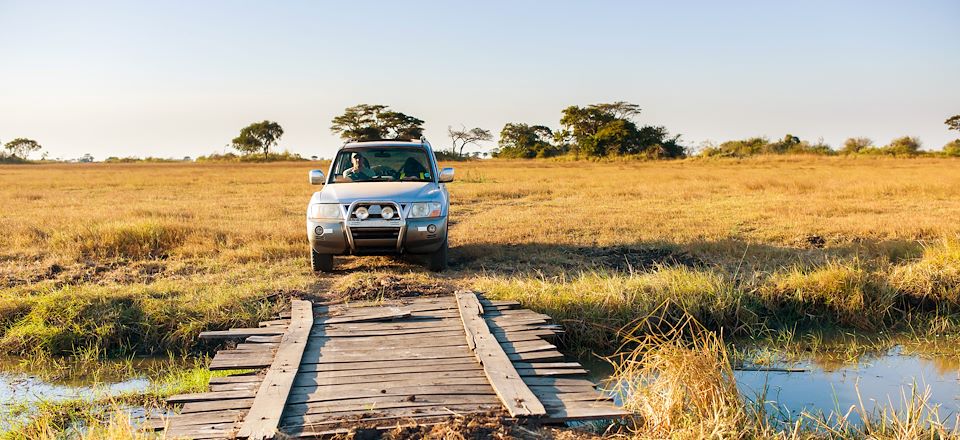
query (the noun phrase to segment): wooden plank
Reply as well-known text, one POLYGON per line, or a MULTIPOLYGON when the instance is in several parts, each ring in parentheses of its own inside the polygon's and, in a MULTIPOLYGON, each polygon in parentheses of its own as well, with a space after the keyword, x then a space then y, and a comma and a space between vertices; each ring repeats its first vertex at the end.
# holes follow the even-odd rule
POLYGON ((574 379, 568 378, 540 377, 533 376, 531 377, 525 377, 521 380, 529 386, 538 385, 548 385, 561 386, 566 385, 581 386, 588 386, 594 388, 598 385, 587 379, 581 378, 574 379))
POLYGON ((448 327, 430 328, 417 328, 397 330, 384 329, 378 330, 356 331, 344 331, 340 330, 327 333, 316 333, 316 336, 341 337, 361 337, 380 336, 403 335, 419 335, 422 337, 432 337, 439 335, 447 334, 461 331, 456 327, 448 327))
POLYGON ((295 415, 330 413, 336 411, 346 411, 375 410, 383 408, 402 408, 428 405, 455 404, 492 404, 501 405, 498 397, 494 394, 455 394, 433 395, 415 395, 411 401, 408 396, 403 397, 391 396, 379 396, 357 399, 341 399, 336 401, 292 404, 287 406, 284 413, 284 417, 295 415))
POLYGON ((276 435, 278 424, 301 360, 302 355, 314 322, 312 303, 302 300, 293 300, 291 307, 291 323, 284 334, 276 353, 273 363, 265 375, 248 414, 242 423, 238 436, 256 440, 272 438, 276 435))
POLYGON ((213 385, 216 384, 239 383, 259 382, 263 379, 256 375, 238 375, 236 376, 213 377, 209 379, 209 384, 213 385))
POLYGON ((507 308, 508 309, 517 309, 521 307, 521 305, 518 301, 508 300, 495 300, 480 299, 478 300, 483 307, 507 308))
POLYGON ((279 343, 282 337, 280 334, 275 336, 251 336, 246 338, 245 341, 247 343, 279 343))
POLYGON ((561 360, 565 358, 560 352, 554 350, 550 351, 541 351, 529 353, 509 354, 506 356, 512 361, 534 361, 561 360))
POLYGON ((535 368, 583 368, 580 364, 576 362, 515 362, 514 364, 515 368, 521 369, 522 368, 526 369, 535 368))
POLYGON ((227 339, 244 338, 252 336, 269 336, 282 335, 284 332, 284 328, 274 327, 266 327, 264 328, 238 328, 221 331, 208 331, 200 333, 199 338, 202 339, 227 339))
POLYGON ((172 395, 165 400, 170 404, 179 404, 183 403, 207 401, 218 400, 241 399, 251 398, 254 397, 255 393, 251 391, 225 391, 221 392, 210 392, 172 395))
POLYGON ((629 412, 611 405, 605 405, 593 407, 571 407, 565 406, 552 409, 545 419, 549 422, 558 421, 578 421, 621 418, 630 414, 629 412))
POLYGON ((407 310, 403 310, 395 307, 392 307, 385 310, 375 311, 373 313, 342 316, 338 316, 330 318, 325 321, 325 325, 357 322, 368 322, 394 320, 403 318, 407 318, 411 316, 411 312, 407 310))
POLYGON ((524 416, 541 416, 546 414, 546 410, 531 390, 527 387, 487 325, 483 317, 483 308, 473 292, 461 292, 456 294, 457 303, 468 344, 473 350, 483 369, 491 385, 511 417, 524 416))
POLYGON ((484 374, 480 368, 473 370, 463 370, 432 372, 409 371, 401 373, 392 373, 374 374, 359 376, 332 376, 328 373, 319 372, 315 373, 299 373, 294 382, 294 387, 307 386, 355 384, 375 384, 383 382, 395 382, 399 380, 407 381, 412 380, 428 383, 437 379, 455 378, 460 379, 484 379, 484 374))
POLYGON ((524 369, 518 368, 517 370, 521 376, 564 376, 585 375, 589 372, 585 369, 579 368, 553 369, 540 368, 530 369, 524 369))
POLYGON ((361 353, 350 355, 342 354, 336 358, 330 357, 321 357, 320 359, 304 361, 303 365, 320 364, 347 363, 353 363, 367 359, 371 361, 386 361, 395 360, 400 361, 436 359, 470 359, 473 355, 461 353, 454 353, 439 351, 426 353, 414 351, 406 351, 404 352, 366 353, 361 353))
POLYGON ((379 368, 404 367, 421 367, 426 368, 438 365, 452 365, 457 364, 472 365, 479 367, 474 356, 460 357, 441 359, 413 360, 402 360, 394 359, 379 361, 361 361, 317 364, 311 364, 301 363, 300 372, 319 371, 344 371, 363 370, 379 368))
POLYGON ((248 383, 239 383, 217 384, 213 384, 209 386, 210 391, 232 391, 249 390, 253 390, 258 389, 259 383, 255 382, 248 383))
POLYGON ((209 401, 190 402, 182 405, 181 414, 187 413, 204 412, 214 411, 228 409, 249 409, 253 401, 253 396, 245 399, 215 400, 209 401))
POLYGON ((251 360, 225 360, 210 364, 209 369, 213 371, 222 370, 251 369, 258 369, 267 367, 271 365, 272 360, 268 359, 255 359, 251 360))
MULTIPOLYGON (((489 384, 477 385, 456 385, 416 386, 403 386, 378 388, 345 392, 339 390, 332 392, 327 390, 310 392, 292 392, 287 403, 301 403, 363 398, 383 396, 394 396, 407 397, 412 395, 419 396, 449 394, 494 394, 489 384)), ((546 387, 549 392, 557 391, 552 387, 546 387)), ((579 389, 571 391, 583 391, 579 389)))
POLYGON ((384 421, 392 419, 404 419, 414 417, 446 417, 474 413, 487 413, 501 409, 500 402, 492 404, 458 404, 417 406, 405 408, 384 408, 371 410, 349 411, 339 411, 326 414, 316 414, 285 418, 283 426, 287 429, 296 429, 303 426, 317 427, 324 425, 377 421, 384 421), (359 420, 357 416, 362 416, 359 420))
POLYGON ((417 387, 428 388, 444 386, 465 385, 487 385, 487 379, 482 375, 471 377, 444 377, 424 379, 409 378, 401 375, 394 379, 375 382, 351 381, 343 383, 298 384, 292 387, 294 393, 306 393, 321 392, 330 394, 341 392, 370 392, 370 394, 382 393, 386 390, 403 387, 417 387))
MULTIPOLYGON (((323 377, 330 378, 362 377, 389 374, 422 373, 447 372, 458 371, 456 372, 473 371, 478 372, 482 375, 482 369, 472 358, 467 361, 461 363, 419 366, 403 366, 395 367, 363 368, 327 371, 322 372, 323 377)), ((299 377, 310 373, 302 368, 298 375, 299 377)))
POLYGON ((176 439, 185 438, 197 440, 201 439, 216 438, 224 439, 236 437, 236 431, 238 424, 231 422, 226 423, 203 425, 195 425, 187 426, 182 428, 172 427, 165 432, 165 437, 176 439))
POLYGON ((335 337, 327 335, 325 332, 314 332, 308 344, 308 349, 314 346, 319 345, 326 346, 329 342, 330 344, 337 343, 345 344, 352 343, 359 343, 374 344, 384 342, 401 342, 405 343, 416 342, 426 339, 432 339, 455 340, 460 343, 462 339, 462 328, 457 330, 434 334, 429 338, 425 338, 421 335, 415 334, 408 335, 402 334, 392 334, 369 336, 345 336, 335 337))
POLYGON ((162 422, 161 428, 165 426, 179 428, 191 425, 205 425, 240 421, 247 412, 245 409, 230 409, 226 410, 222 410, 198 413, 179 414, 164 418, 157 419, 158 422, 162 422))

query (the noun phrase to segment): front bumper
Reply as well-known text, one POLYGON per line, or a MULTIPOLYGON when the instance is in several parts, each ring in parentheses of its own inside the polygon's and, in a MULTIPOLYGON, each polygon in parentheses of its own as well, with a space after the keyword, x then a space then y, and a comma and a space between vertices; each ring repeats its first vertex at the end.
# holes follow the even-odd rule
POLYGON ((308 239, 314 251, 323 254, 346 255, 375 255, 408 253, 415 254, 427 254, 439 250, 447 236, 447 217, 426 218, 405 219, 404 224, 393 226, 378 223, 374 226, 344 224, 343 220, 306 220, 308 239), (430 233, 431 226, 436 228, 430 233))

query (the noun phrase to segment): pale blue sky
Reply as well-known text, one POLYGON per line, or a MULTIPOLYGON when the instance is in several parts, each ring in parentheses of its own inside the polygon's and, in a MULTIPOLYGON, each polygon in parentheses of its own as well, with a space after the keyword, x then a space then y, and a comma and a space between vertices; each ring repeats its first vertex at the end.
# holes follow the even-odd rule
POLYGON ((848 136, 867 136, 882 144, 899 135, 919 136, 927 149, 937 149, 954 137, 942 121, 960 110, 960 1, 642 2, 587 1, 381 2, 305 2, 277 1, 49 2, 0 0, 0 141, 24 136, 39 140, 54 157, 76 157, 89 152, 99 159, 109 155, 195 156, 220 150, 247 123, 268 118, 280 122, 286 131, 280 146, 305 155, 330 156, 341 142, 329 132, 330 119, 351 104, 382 103, 426 120, 426 133, 435 145, 445 146, 447 125, 480 126, 498 132, 505 122, 530 122, 556 127, 563 107, 624 99, 642 106, 641 123, 666 125, 689 145, 757 135, 779 137, 788 132, 813 141, 820 136, 836 147, 848 136))

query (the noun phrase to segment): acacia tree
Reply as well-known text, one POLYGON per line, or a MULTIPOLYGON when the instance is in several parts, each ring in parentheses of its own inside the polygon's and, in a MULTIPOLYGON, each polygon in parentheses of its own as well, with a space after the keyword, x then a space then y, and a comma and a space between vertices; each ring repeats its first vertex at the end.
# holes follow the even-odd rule
POLYGON ((277 123, 272 121, 264 120, 264 121, 253 123, 241 130, 240 135, 232 140, 232 147, 244 153, 254 153, 262 150, 265 159, 268 158, 269 149, 277 144, 284 132, 281 126, 277 123))
POLYGON ((458 154, 462 157, 465 146, 469 144, 479 145, 479 142, 490 141, 494 138, 493 137, 490 131, 477 127, 468 130, 463 124, 461 128, 456 130, 449 126, 448 127, 448 135, 452 141, 452 147, 454 151, 458 151, 458 154))
POLYGON ((17 138, 4 145, 4 148, 8 151, 10 155, 22 159, 27 159, 30 153, 42 149, 41 145, 34 140, 25 138, 17 138))
POLYGON ((403 113, 391 110, 386 105, 376 105, 360 104, 345 109, 344 113, 332 119, 331 131, 346 140, 413 139, 421 138, 423 131, 423 120, 403 113))
POLYGON ((955 115, 947 119, 943 122, 948 126, 948 129, 953 130, 960 131, 960 115, 955 115))

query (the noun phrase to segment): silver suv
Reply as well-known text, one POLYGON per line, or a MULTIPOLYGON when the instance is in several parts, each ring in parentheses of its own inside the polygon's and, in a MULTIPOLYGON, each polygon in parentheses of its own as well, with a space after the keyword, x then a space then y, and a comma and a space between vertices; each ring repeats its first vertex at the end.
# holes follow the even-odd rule
POLYGON ((447 266, 447 219, 449 207, 449 196, 445 183, 453 181, 454 168, 438 169, 432 148, 425 138, 417 141, 380 141, 347 143, 336 154, 327 177, 319 170, 309 171, 310 184, 325 186, 312 196, 307 211, 307 233, 311 248, 311 263, 314 271, 333 271, 333 255, 355 255, 418 254, 426 256, 426 265, 432 271, 443 271, 447 266))

